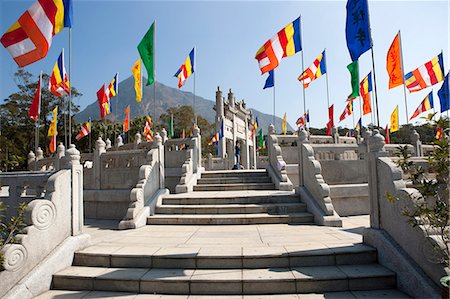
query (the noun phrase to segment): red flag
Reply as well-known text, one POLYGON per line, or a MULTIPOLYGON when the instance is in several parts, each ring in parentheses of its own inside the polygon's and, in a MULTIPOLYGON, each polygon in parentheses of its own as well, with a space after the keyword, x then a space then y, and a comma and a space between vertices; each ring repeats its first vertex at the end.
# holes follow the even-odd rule
POLYGON ((29 110, 28 115, 29 117, 35 121, 36 121, 40 113, 41 91, 41 75, 40 75, 36 92, 35 93, 34 98, 29 110))
POLYGON ((331 137, 332 129, 334 126, 334 108, 334 104, 333 104, 328 108, 329 120, 327 124, 327 135, 331 137))
POLYGON ((389 144, 390 142, 389 130, 389 126, 387 125, 386 124, 385 133, 385 144, 389 144))
POLYGON ((128 104, 128 106, 125 110, 125 115, 126 113, 125 118, 123 124, 124 133, 128 132, 129 130, 129 125, 130 111, 130 107, 128 104))
POLYGON ((443 138, 443 129, 440 127, 438 127, 436 131, 435 139, 440 140, 443 138))
POLYGON ((353 101, 349 101, 351 102, 348 102, 344 110, 339 119, 341 123, 341 121, 342 121, 353 113, 353 101))
POLYGON ((387 54, 386 68, 389 76, 389 89, 390 89, 403 84, 404 83, 403 79, 401 61, 401 52, 400 35, 400 31, 394 39, 391 45, 387 54))
POLYGON ((107 114, 107 112, 105 108, 105 104, 107 104, 108 100, 108 99, 105 93, 105 85, 103 84, 101 88, 98 90, 97 95, 100 111, 100 118, 103 119, 107 114))

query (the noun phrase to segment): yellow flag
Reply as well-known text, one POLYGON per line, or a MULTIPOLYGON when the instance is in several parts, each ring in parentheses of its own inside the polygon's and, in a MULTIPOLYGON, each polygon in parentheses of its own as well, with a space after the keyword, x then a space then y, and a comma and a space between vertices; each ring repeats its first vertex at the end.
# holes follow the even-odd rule
POLYGON ((398 108, 398 104, 391 115, 390 122, 390 133, 395 132, 399 130, 399 125, 398 108))
POLYGON ((49 127, 48 134, 49 137, 58 135, 57 134, 57 111, 58 107, 57 106, 52 110, 53 118, 49 127))
POLYGON ((135 80, 134 88, 136 93, 136 100, 137 102, 141 102, 142 96, 142 85, 141 78, 142 80, 141 73, 141 61, 139 58, 136 63, 133 65, 132 70, 133 75, 135 80))
POLYGON ((286 114, 285 112, 282 123, 282 127, 284 134, 285 135, 286 135, 287 129, 287 125, 286 114))

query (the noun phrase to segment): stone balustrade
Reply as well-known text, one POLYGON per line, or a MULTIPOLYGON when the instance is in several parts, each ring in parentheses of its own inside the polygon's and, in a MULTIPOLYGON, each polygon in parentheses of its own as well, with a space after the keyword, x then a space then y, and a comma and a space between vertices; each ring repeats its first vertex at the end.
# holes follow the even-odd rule
MULTIPOLYGON (((19 203, 24 201, 27 205, 24 216, 24 220, 27 226, 17 237, 18 243, 5 245, 1 251, 4 257, 0 273, 0 297, 9 298, 19 297, 24 298, 31 298, 34 291, 36 296, 49 286, 53 269, 44 269, 40 274, 40 279, 38 283, 29 278, 26 290, 20 281, 26 281, 32 271, 45 259, 51 258, 53 252, 68 242, 68 238, 81 235, 83 223, 83 195, 82 190, 83 174, 82 167, 79 162, 81 156, 73 144, 65 153, 60 165, 61 170, 54 172, 45 171, 35 172, 0 173, 0 184, 3 191, 0 200, 10 205, 7 215, 13 215, 19 203)), ((54 266, 57 271, 69 265, 75 249, 65 251, 65 261, 54 266)))
POLYGON ((275 185, 278 190, 286 190, 288 191, 293 190, 293 186, 287 174, 286 167, 286 163, 283 158, 282 154, 282 150, 278 142, 278 138, 275 134, 274 126, 269 124, 268 146, 269 164, 266 169, 268 173, 275 185))

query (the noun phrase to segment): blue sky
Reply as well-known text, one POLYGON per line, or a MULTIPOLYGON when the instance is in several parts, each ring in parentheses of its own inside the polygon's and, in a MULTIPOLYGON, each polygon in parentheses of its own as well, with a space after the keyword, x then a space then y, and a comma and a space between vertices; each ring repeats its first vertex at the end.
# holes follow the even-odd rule
MULTIPOLYGON (((96 100, 96 92, 102 84, 110 81, 115 73, 119 72, 121 80, 131 75, 131 67, 138 57, 137 44, 156 18, 156 80, 167 85, 177 88, 177 80, 173 76, 194 45, 197 50, 196 73, 196 93, 213 101, 218 84, 224 90, 232 88, 238 100, 245 99, 248 106, 269 114, 273 113, 273 89, 262 90, 266 77, 261 75, 254 55, 261 45, 287 24, 302 15, 302 41, 306 68, 326 47, 330 100, 335 106, 335 124, 352 127, 352 117, 338 124, 338 118, 345 106, 345 100, 350 91, 350 77, 346 67, 351 61, 346 45, 345 36, 346 1, 295 1, 290 2, 248 1, 219 2, 215 1, 192 2, 188 1, 94 1, 74 0, 74 16, 72 58, 72 84, 84 94, 78 104, 83 108, 96 100)), ((396 33, 401 29, 405 70, 410 71, 429 60, 443 50, 445 73, 449 68, 450 62, 449 47, 449 1, 369 1, 370 17, 374 47, 380 117, 380 125, 384 126, 388 121, 391 113, 398 103, 400 111, 400 122, 405 123, 403 86, 388 91, 388 77, 385 69, 386 53, 396 33)), ((288 121, 292 126, 303 111, 302 90, 297 78, 301 71, 301 54, 283 59, 275 74, 276 96, 276 114, 281 117, 286 111, 288 121)), ((327 120, 326 79, 324 75, 312 83, 306 91, 306 104, 310 111, 311 125, 315 127, 324 127, 327 120)), ((68 29, 53 37, 53 43, 47 57, 25 68, 37 77, 41 69, 49 74, 63 46, 66 50, 66 68, 68 68, 68 29)), ((12 78, 17 66, 4 48, 0 46, 0 102, 17 89, 12 78)), ((0 0, 0 33, 5 32, 30 5, 32 1, 0 0)), ((409 116, 417 106, 431 89, 407 95, 409 116)), ((370 51, 360 57, 360 74, 361 80, 371 69, 370 51)), ((190 77, 182 90, 193 91, 193 81, 190 77)), ((435 98, 435 108, 439 107, 437 93, 440 83, 434 86, 435 98)), ((370 122, 370 115, 363 118, 364 125, 370 122)), ((355 116, 355 122, 359 117, 359 107, 355 116)))

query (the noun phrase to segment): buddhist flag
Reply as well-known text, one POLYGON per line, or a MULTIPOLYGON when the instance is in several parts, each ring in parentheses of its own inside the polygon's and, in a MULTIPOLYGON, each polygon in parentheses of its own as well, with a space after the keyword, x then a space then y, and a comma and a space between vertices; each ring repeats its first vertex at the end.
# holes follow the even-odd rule
POLYGON ((130 107, 129 104, 125 110, 125 118, 123 122, 123 132, 125 133, 129 131, 130 123, 130 107))
POLYGON ((219 140, 219 133, 217 132, 212 138, 209 142, 208 145, 212 145, 217 143, 219 140))
POLYGON ((353 101, 349 101, 346 106, 344 110, 339 119, 340 122, 347 118, 348 116, 352 115, 353 111, 353 101))
POLYGON ((89 118, 89 121, 84 123, 81 128, 79 132, 75 137, 77 141, 81 140, 84 137, 90 134, 91 132, 91 121, 89 118))
POLYGON ((264 86, 263 89, 274 87, 274 70, 270 70, 272 71, 269 71, 269 75, 268 78, 267 78, 264 86))
POLYGON ((449 73, 446 74, 445 79, 442 86, 439 90, 438 92, 438 96, 440 100, 441 113, 450 109, 449 88, 450 83, 449 82, 449 73))
POLYGON ((262 74, 274 69, 278 66, 282 58, 294 55, 296 53, 302 50, 300 28, 300 17, 289 24, 270 39, 258 50, 255 56, 257 60, 262 74))
POLYGON ((396 87, 404 83, 401 59, 401 51, 400 34, 400 30, 394 39, 388 51, 386 61, 386 66, 387 72, 389 76, 389 89, 396 87))
POLYGON ((434 109, 433 102, 433 97, 432 90, 423 100, 414 113, 411 117, 410 120, 411 120, 416 117, 420 114, 429 110, 434 109))
POLYGON ((152 130, 152 125, 153 127, 152 121, 150 116, 147 116, 146 118, 146 122, 144 128, 143 134, 146 138, 147 141, 150 142, 154 140, 154 134, 152 130))
POLYGON ((361 81, 360 86, 360 94, 363 100, 363 115, 365 115, 372 112, 371 108, 370 93, 372 90, 372 85, 371 72, 369 72, 369 74, 361 81))
POLYGON ((301 74, 298 78, 299 81, 303 84, 304 88, 307 88, 311 82, 320 77, 326 73, 326 62, 325 49, 313 62, 313 64, 301 74))
POLYGON ((138 59, 136 63, 133 65, 132 70, 133 75, 135 80, 134 87, 136 95, 136 102, 141 102, 142 98, 142 87, 141 64, 141 59, 138 59))
POLYGON ((359 61, 355 60, 347 66, 347 68, 349 71, 351 75, 351 81, 352 93, 348 96, 349 100, 350 98, 354 98, 360 95, 359 88, 359 71, 358 62, 359 61))
POLYGON ((118 73, 116 73, 116 74, 108 86, 109 98, 113 97, 117 95, 119 91, 118 87, 119 81, 118 77, 118 73))
POLYGON ((443 63, 443 58, 441 52, 440 54, 416 69, 409 73, 405 75, 405 84, 410 92, 416 92, 425 88, 436 84, 444 80, 443 63))
POLYGON ((57 34, 65 27, 72 27, 72 0, 39 0, 32 4, 28 9, 7 31, 1 38, 0 41, 13 58, 20 68, 44 58, 47 54, 52 42, 52 37, 57 34))
POLYGON ((327 132, 326 132, 328 136, 331 136, 332 130, 332 129, 334 126, 334 104, 333 104, 328 108, 329 120, 326 126, 327 132))
POLYGON ((362 129, 362 119, 361 116, 357 123, 355 127, 356 130, 361 131, 362 129))
POLYGON ((69 94, 70 90, 70 85, 68 76, 65 69, 64 60, 64 49, 63 49, 57 61, 54 66, 53 71, 49 80, 49 89, 51 93, 58 97, 69 94))
POLYGON ((346 37, 347 45, 352 61, 356 61, 361 55, 372 47, 372 42, 370 32, 369 24, 369 20, 368 5, 367 0, 348 0, 346 7, 347 11, 346 24, 346 37))
POLYGON ((284 113, 284 116, 282 122, 282 129, 285 136, 287 132, 287 124, 286 113, 284 113))
POLYGON ((398 104, 392 113, 390 119, 390 133, 391 133, 395 132, 399 130, 399 119, 398 115, 399 113, 398 108, 398 104))
POLYGON ((155 67, 154 69, 155 64, 154 62, 155 58, 154 39, 155 25, 156 21, 155 20, 137 47, 141 58, 144 65, 147 71, 148 76, 148 80, 146 85, 151 85, 155 80, 155 67))
POLYGON ((444 137, 444 133, 442 128, 441 127, 437 127, 436 132, 435 139, 440 140, 444 137))
POLYGON ((40 113, 41 105, 41 87, 42 75, 42 71, 39 77, 37 88, 31 105, 29 109, 28 116, 35 121, 37 121, 38 118, 40 113))
POLYGON ((195 47, 194 47, 189 54, 184 63, 175 74, 176 75, 173 76, 178 78, 178 88, 181 88, 184 84, 188 77, 194 73, 195 71, 195 52, 196 54, 195 47))
POLYGON ((52 137, 49 145, 49 149, 51 153, 54 153, 56 150, 56 136, 58 135, 57 128, 57 112, 58 108, 57 106, 53 109, 52 114, 53 118, 49 127, 48 134, 49 137, 52 137))

